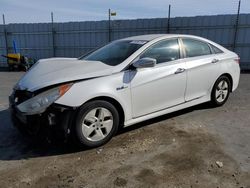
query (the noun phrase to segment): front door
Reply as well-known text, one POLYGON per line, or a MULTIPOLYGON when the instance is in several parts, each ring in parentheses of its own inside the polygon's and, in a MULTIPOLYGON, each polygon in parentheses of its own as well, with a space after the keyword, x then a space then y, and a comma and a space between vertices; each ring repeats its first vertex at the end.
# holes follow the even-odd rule
POLYGON ((186 87, 186 69, 184 60, 180 58, 180 53, 178 41, 177 39, 170 39, 159 42, 148 48, 139 58, 149 57, 157 60, 156 66, 151 68, 138 68, 137 70, 131 71, 131 92, 132 104, 133 118, 139 117, 148 114, 162 110, 179 104, 184 103, 184 95, 186 87))

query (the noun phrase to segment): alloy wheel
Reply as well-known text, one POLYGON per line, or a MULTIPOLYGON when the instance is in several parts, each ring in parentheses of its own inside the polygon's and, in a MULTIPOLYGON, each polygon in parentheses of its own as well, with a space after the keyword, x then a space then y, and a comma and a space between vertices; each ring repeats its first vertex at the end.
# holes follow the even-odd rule
POLYGON ((87 140, 96 142, 99 141, 100 141, 107 137, 107 135, 111 132, 113 125, 113 118, 112 114, 108 109, 101 107, 99 108, 95 108, 88 112, 84 118, 82 122, 82 131, 83 135, 87 140))
POLYGON ((216 100, 220 103, 224 102, 224 99, 225 101, 229 93, 229 86, 228 84, 225 80, 221 80, 217 86, 216 88, 215 97, 216 95, 216 100))

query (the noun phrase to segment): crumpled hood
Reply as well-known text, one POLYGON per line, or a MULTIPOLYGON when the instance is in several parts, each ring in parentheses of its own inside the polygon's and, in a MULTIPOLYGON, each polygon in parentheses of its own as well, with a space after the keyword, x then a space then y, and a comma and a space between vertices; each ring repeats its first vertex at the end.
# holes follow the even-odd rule
POLYGON ((89 61, 79 60, 75 58, 51 58, 49 59, 43 59, 38 61, 19 81, 15 87, 17 87, 21 89, 25 89, 29 91, 34 91, 51 85, 78 80, 109 75, 112 74, 113 67, 98 61, 89 61))

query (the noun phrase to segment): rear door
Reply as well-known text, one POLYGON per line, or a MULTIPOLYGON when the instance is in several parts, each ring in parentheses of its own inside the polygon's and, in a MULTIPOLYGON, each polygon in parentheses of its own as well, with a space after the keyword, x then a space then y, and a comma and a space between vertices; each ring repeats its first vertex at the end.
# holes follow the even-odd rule
POLYGON ((214 54, 212 49, 209 44, 203 41, 197 39, 189 38, 182 38, 182 43, 184 51, 187 73, 187 86, 185 96, 185 101, 193 100, 204 96, 210 94, 211 87, 212 87, 215 81, 218 77, 220 66, 220 60, 216 54, 214 54))

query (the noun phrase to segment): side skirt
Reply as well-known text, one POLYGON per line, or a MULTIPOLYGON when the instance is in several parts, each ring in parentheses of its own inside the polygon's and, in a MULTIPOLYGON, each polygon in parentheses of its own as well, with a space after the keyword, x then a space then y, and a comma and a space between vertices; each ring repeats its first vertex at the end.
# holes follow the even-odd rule
POLYGON ((143 116, 133 119, 129 120, 125 122, 124 123, 124 127, 127 127, 140 122, 144 121, 160 116, 173 112, 187 108, 193 106, 203 103, 208 102, 210 100, 210 96, 208 95, 206 95, 201 98, 187 102, 184 103, 176 106, 172 107, 159 111, 143 116))

